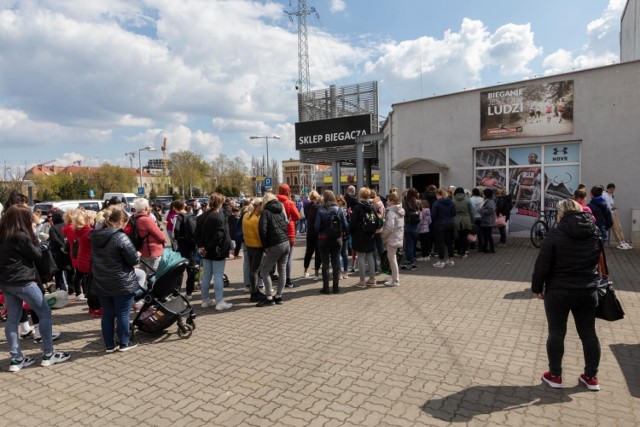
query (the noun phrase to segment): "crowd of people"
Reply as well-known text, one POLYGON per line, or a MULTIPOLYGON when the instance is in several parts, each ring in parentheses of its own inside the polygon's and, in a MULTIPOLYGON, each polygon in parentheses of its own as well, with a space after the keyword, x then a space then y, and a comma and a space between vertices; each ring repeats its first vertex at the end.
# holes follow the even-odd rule
MULTIPOLYGON (((284 288, 300 286, 292 280, 291 262, 297 234, 306 235, 302 278, 309 278, 311 261, 315 254, 313 279, 322 281, 321 294, 340 293, 340 282, 357 271, 356 288, 375 287, 380 271, 390 275, 384 286, 399 287, 401 270, 419 270, 419 261, 435 260, 434 268, 455 267, 455 258, 465 259, 473 248, 485 253, 496 253, 493 230, 500 229, 498 246, 506 246, 506 227, 513 206, 509 194, 502 190, 427 187, 422 195, 412 187, 399 194, 394 186, 384 198, 371 189, 349 186, 343 196, 328 190, 294 200, 288 184, 281 184, 275 193, 236 202, 214 192, 206 205, 187 206, 184 200, 174 200, 166 217, 142 197, 133 202, 134 213, 126 213, 117 198, 105 201, 103 209, 98 213, 82 209, 49 212, 45 220, 28 208, 25 197, 13 191, 0 222, 0 284, 9 318, 5 329, 11 357, 10 371, 17 371, 36 362, 34 358, 22 355, 18 339, 32 336, 43 345, 43 367, 69 360, 70 354, 54 351, 52 341, 60 336, 51 326, 51 311, 44 298, 44 286, 49 279, 78 301, 86 302, 92 315, 100 318, 106 353, 134 349, 137 344, 129 339, 129 314, 142 304, 136 301, 137 290, 146 285, 146 277, 156 271, 165 246, 169 245, 188 261, 185 294, 190 301, 199 276, 202 308, 214 307, 218 311, 228 310, 234 305, 224 300, 225 265, 228 259, 243 260, 243 282, 249 292, 249 301, 260 307, 284 304, 284 288), (40 267, 45 251, 50 251, 58 268, 54 277, 48 278, 40 267)), ((536 262, 532 291, 544 301, 549 325, 548 349, 550 368, 542 380, 554 387, 561 385, 561 363, 568 311, 573 311, 588 363, 581 381, 591 389, 598 389, 599 344, 595 332, 595 274, 599 250, 596 246, 614 224, 613 192, 598 186, 592 188, 589 204, 584 187, 576 190, 574 199, 558 203, 558 227, 546 239, 536 262), (580 263, 571 262, 573 248, 580 246, 584 253, 580 263), (565 256, 567 263, 552 262, 565 256)), ((621 235, 615 235, 625 249, 630 248, 621 235)))

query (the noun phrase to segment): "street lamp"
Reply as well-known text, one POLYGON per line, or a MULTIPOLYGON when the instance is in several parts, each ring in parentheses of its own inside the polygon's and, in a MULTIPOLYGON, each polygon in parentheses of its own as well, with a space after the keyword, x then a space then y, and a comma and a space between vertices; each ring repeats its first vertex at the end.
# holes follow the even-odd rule
POLYGON ((144 151, 155 151, 154 147, 150 145, 146 146, 146 147, 138 149, 139 169, 139 180, 141 189, 143 187, 142 180, 142 175, 141 156, 141 152, 144 151))
POLYGON ((271 139, 280 139, 280 137, 276 135, 272 135, 274 136, 250 136, 250 139, 265 139, 266 143, 266 155, 267 171, 267 175, 268 173, 269 163, 269 159, 268 140, 271 139))

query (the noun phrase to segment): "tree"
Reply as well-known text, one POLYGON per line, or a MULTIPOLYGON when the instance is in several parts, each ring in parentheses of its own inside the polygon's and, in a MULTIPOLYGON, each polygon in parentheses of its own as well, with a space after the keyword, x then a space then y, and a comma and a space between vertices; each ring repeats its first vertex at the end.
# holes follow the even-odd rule
POLYGON ((132 188, 136 187, 136 178, 132 173, 131 169, 105 163, 104 163, 93 176, 97 194, 99 194, 101 199, 105 192, 130 192, 132 188))
POLYGON ((208 166, 200 154, 184 150, 182 150, 171 154, 169 162, 169 171, 173 183, 178 184, 183 195, 191 197, 193 186, 199 186, 203 183, 204 177, 208 171, 208 166))

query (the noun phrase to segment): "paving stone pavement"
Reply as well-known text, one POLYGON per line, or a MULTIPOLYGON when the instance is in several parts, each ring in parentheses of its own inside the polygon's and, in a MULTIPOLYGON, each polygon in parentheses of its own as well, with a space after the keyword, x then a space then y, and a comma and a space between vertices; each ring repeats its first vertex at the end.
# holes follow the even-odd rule
MULTIPOLYGON (((546 326, 542 303, 531 297, 529 282, 536 251, 527 239, 512 238, 509 247, 492 254, 474 253, 451 268, 435 269, 430 262, 420 262, 418 271, 401 271, 401 287, 383 288, 384 276, 378 276, 378 286, 369 290, 352 287, 358 280, 354 274, 341 282, 342 292, 337 295, 319 295, 320 282, 302 278, 303 239, 294 250, 293 276, 300 288, 286 289, 284 305, 260 308, 250 304, 242 282, 242 260, 228 260, 226 270, 232 284, 224 293, 235 308, 224 312, 200 308, 199 294, 194 300, 197 328, 189 340, 178 339, 175 324, 159 337, 138 333, 141 346, 127 353, 105 354, 100 335, 100 320, 90 318, 82 304, 75 303, 54 312, 55 329, 63 333, 55 348, 73 353, 71 361, 48 368, 33 366, 16 373, 6 372, 9 364, 6 342, 1 339, 0 424, 10 426, 52 425, 247 426, 438 426, 443 425, 572 426, 640 426, 640 293, 640 250, 609 250, 610 267, 628 318, 615 323, 596 322, 603 352, 600 373, 602 392, 589 392, 577 384, 583 365, 582 347, 570 321, 564 360, 565 389, 553 390, 541 384, 540 377, 547 367, 545 346, 546 326)), ((41 358, 39 346, 30 341, 23 342, 24 353, 41 358)))

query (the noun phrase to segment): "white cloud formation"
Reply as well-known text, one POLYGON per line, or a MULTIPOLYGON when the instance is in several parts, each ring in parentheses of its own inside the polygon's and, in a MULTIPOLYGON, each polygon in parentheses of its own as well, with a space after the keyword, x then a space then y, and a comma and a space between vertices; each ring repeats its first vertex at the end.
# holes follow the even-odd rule
POLYGON ((345 0, 331 0, 330 5, 330 10, 332 13, 341 12, 345 10, 346 8, 346 4, 345 0))
POLYGON ((364 70, 375 78, 382 75, 391 86, 406 86, 406 80, 418 80, 417 84, 411 88, 415 94, 403 93, 407 98, 413 98, 430 95, 432 91, 453 91, 472 87, 480 83, 481 72, 488 67, 499 66, 500 73, 504 75, 514 75, 528 72, 530 62, 542 52, 541 48, 535 46, 533 34, 530 25, 506 24, 491 34, 481 21, 464 18, 458 32, 447 30, 441 39, 426 36, 413 40, 385 43, 380 49, 383 53, 377 60, 368 62, 364 70), (416 93, 419 85, 421 93, 416 93))
POLYGON ((599 18, 590 22, 586 29, 588 41, 582 48, 581 53, 575 56, 570 52, 560 48, 546 57, 543 62, 544 72, 547 75, 560 73, 578 69, 592 68, 613 63, 619 61, 619 23, 621 14, 627 0, 610 0, 607 7, 599 18))

